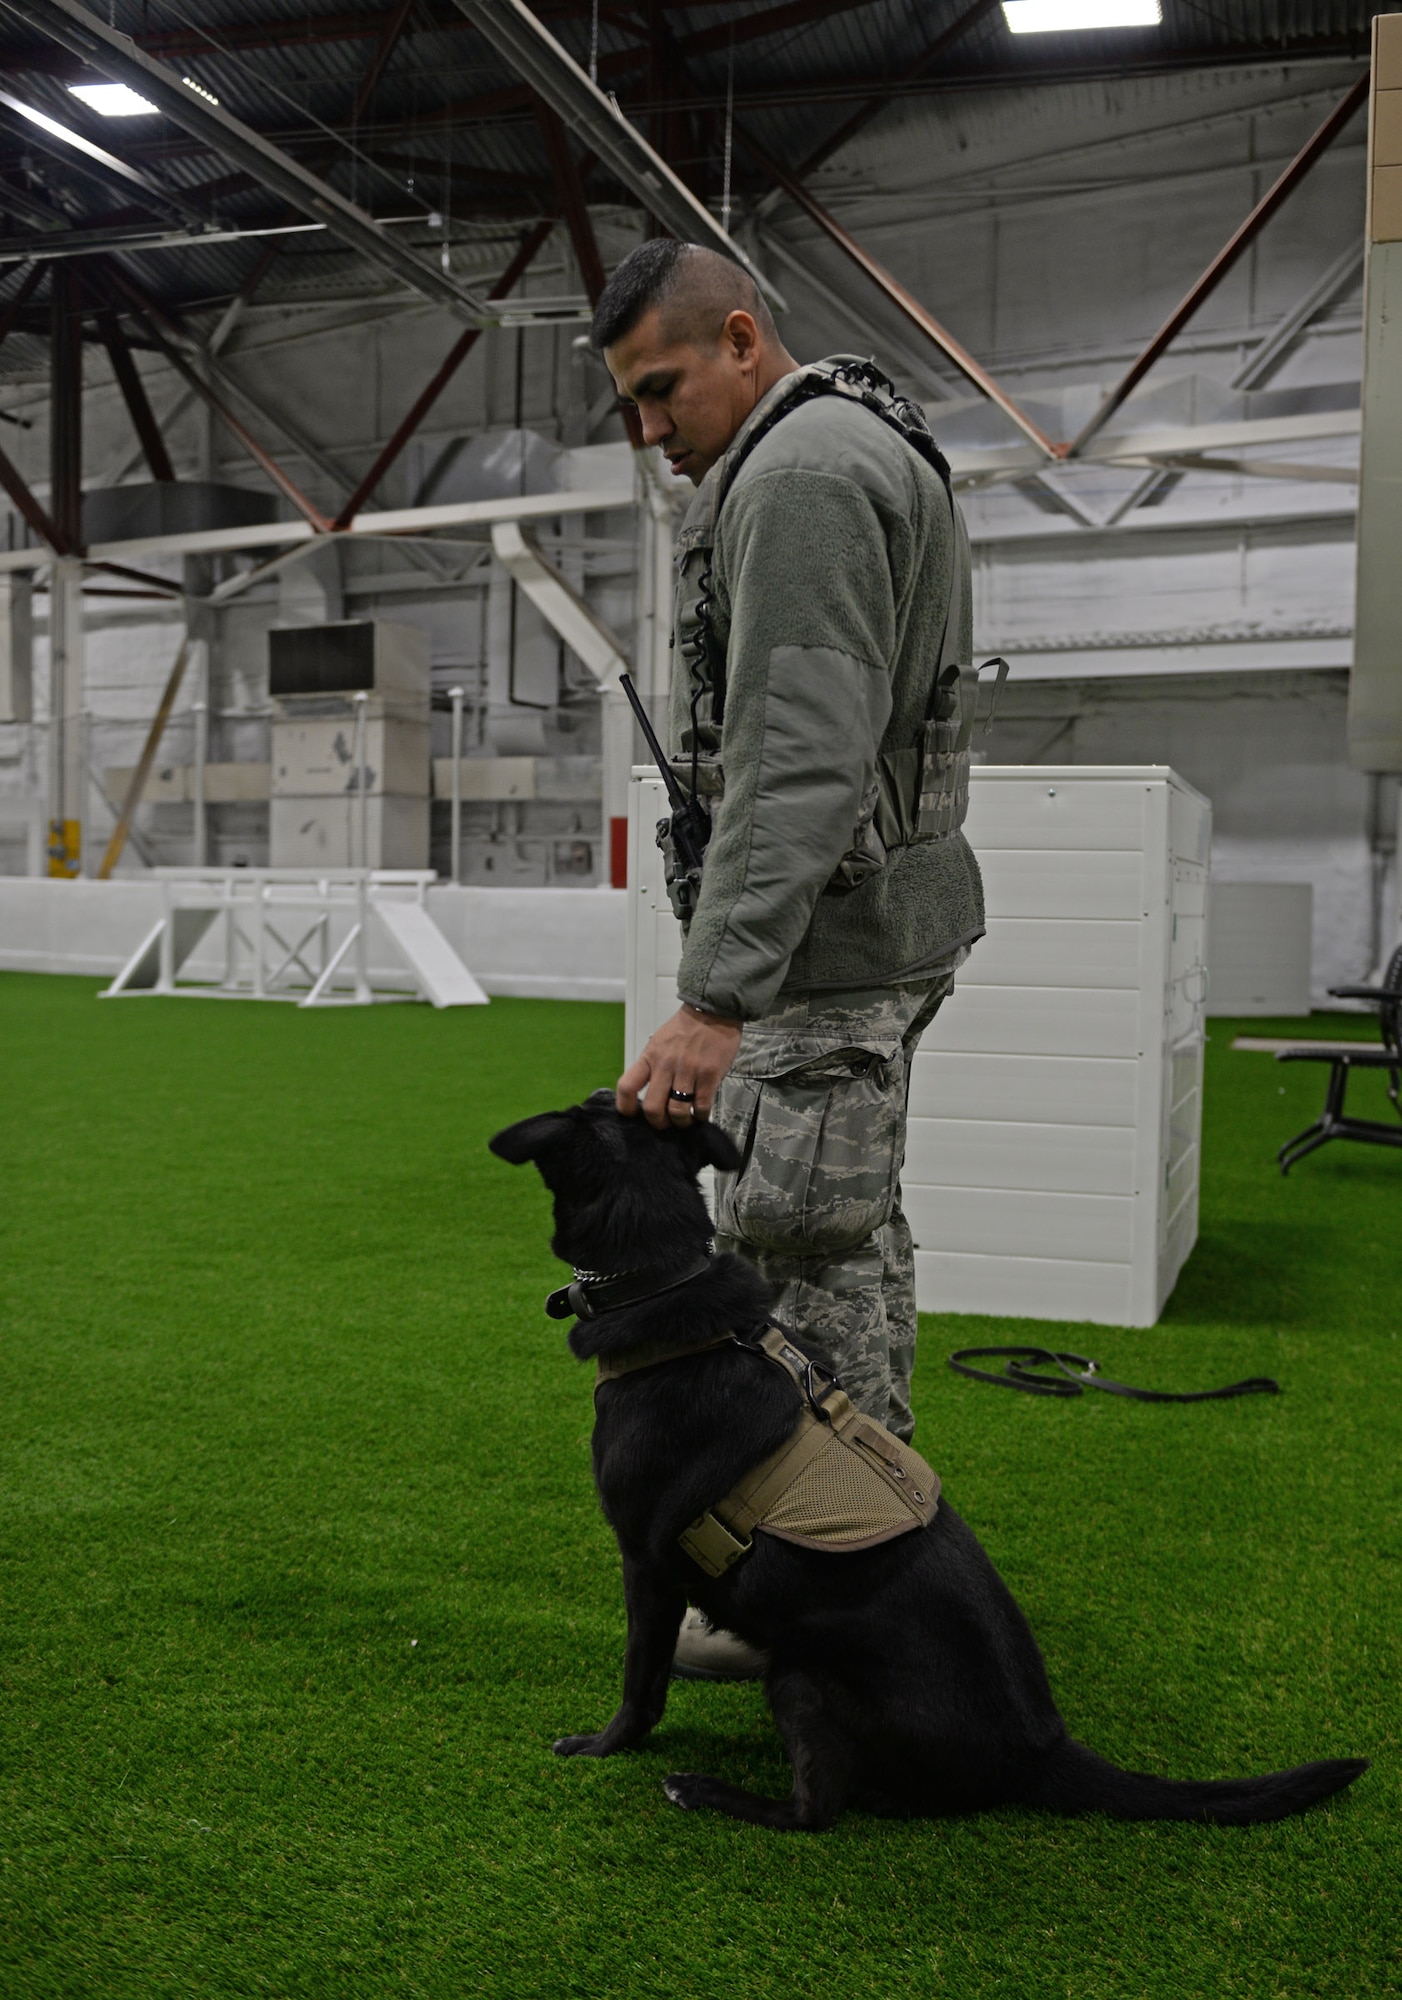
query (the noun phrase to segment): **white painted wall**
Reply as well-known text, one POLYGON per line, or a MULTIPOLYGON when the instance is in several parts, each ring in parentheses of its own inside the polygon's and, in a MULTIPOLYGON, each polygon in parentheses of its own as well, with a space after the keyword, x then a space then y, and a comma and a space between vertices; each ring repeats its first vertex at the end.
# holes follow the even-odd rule
MULTIPOLYGON (((521 997, 621 1001, 624 996, 624 893, 610 890, 495 890, 444 885, 428 890, 428 908, 436 924, 487 993, 521 997)), ((0 969, 63 974, 116 975, 162 916, 162 894, 155 879, 108 882, 0 879, 0 969)), ((190 977, 218 978, 220 965, 211 945, 194 952, 185 968, 190 977)), ((390 987, 411 984, 388 957, 376 959, 372 951, 372 976, 390 987)))

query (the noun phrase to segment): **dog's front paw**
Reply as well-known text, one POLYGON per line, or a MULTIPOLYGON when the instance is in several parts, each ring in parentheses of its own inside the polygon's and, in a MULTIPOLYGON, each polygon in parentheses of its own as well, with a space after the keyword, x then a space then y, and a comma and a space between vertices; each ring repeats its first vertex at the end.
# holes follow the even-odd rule
POLYGON ((599 1748, 601 1741, 601 1733, 566 1736, 556 1740, 553 1745, 554 1753, 563 1757, 583 1755, 588 1756, 597 1756, 607 1753, 599 1748))
POLYGON ((691 1811, 705 1808, 714 1804, 717 1781, 702 1774, 688 1773, 673 1773, 664 1779, 663 1788, 668 1799, 683 1810, 691 1811))

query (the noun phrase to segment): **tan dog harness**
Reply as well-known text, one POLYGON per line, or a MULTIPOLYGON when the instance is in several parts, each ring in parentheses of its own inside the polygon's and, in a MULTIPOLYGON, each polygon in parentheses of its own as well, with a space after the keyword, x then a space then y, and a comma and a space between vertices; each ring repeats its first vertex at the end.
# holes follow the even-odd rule
MULTIPOLYGON (((789 1342, 781 1330, 770 1327, 754 1339, 736 1342, 762 1354, 790 1374, 804 1399, 797 1428, 780 1448, 745 1474, 727 1494, 693 1521, 679 1537, 680 1546, 707 1574, 719 1577, 750 1550, 756 1530, 828 1554, 867 1549, 934 1520, 941 1481, 915 1449, 854 1408, 843 1389, 789 1342)), ((737 1340, 728 1333, 691 1348, 657 1343, 598 1361, 598 1383, 737 1340)))

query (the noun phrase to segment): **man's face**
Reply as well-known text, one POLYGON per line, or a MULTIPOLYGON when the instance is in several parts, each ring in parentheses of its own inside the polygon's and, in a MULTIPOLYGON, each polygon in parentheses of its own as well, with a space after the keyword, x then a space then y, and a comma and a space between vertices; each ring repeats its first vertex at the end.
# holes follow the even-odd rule
POLYGON ((698 483, 724 452, 756 402, 760 344, 754 320, 742 310, 730 313, 715 343, 697 343, 669 332, 659 308, 653 308, 603 354, 622 399, 636 406, 645 442, 660 449, 676 475, 698 483))

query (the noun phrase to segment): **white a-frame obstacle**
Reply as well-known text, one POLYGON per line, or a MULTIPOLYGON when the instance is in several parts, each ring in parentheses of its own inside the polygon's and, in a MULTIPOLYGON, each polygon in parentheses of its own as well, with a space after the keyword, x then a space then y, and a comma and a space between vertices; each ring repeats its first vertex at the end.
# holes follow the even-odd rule
POLYGON ((163 889, 164 914, 100 998, 168 995, 291 1000, 302 1006, 363 1005, 418 997, 438 1008, 487 1004, 488 998, 429 914, 425 890, 437 879, 431 871, 165 868, 154 871, 163 889), (217 926, 221 951, 217 975, 191 976, 186 966, 199 945, 217 926), (371 946, 379 966, 388 958, 413 978, 415 993, 377 983, 371 969, 371 946))

